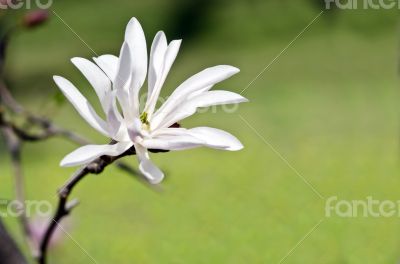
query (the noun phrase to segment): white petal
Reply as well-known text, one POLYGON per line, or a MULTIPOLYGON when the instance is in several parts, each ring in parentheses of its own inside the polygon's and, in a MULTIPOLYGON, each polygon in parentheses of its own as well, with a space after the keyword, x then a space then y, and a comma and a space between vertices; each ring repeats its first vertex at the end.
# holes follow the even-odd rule
POLYGON ((108 100, 110 100, 109 104, 109 108, 107 110, 107 122, 109 125, 109 131, 111 138, 120 141, 122 141, 118 139, 120 138, 118 135, 121 130, 122 126, 122 117, 118 110, 116 103, 116 91, 113 91, 110 95, 108 100))
POLYGON ((190 149, 202 146, 207 143, 203 140, 195 137, 186 131, 186 133, 182 135, 176 136, 178 135, 159 135, 153 138, 145 139, 140 143, 143 146, 148 149, 165 150, 183 150, 190 149))
POLYGON ((213 148, 218 149, 233 151, 237 151, 243 148, 243 146, 239 140, 235 137, 229 133, 225 131, 213 128, 207 127, 196 127, 198 128, 188 129, 191 135, 200 139, 206 142, 205 146, 213 148))
POLYGON ((105 136, 109 136, 107 124, 99 117, 85 97, 81 94, 73 84, 66 79, 62 77, 58 76, 53 76, 54 80, 62 92, 75 108, 84 119, 94 128, 105 136))
POLYGON ((144 33, 142 28, 140 24, 136 18, 132 18, 129 22, 126 29, 125 36, 125 40, 129 45, 131 51, 132 65, 132 84, 131 89, 133 90, 133 94, 138 94, 140 89, 144 82, 146 77, 147 71, 147 47, 144 33))
POLYGON ((185 94, 189 94, 210 85, 213 85, 229 78, 240 71, 238 68, 232 66, 226 65, 220 65, 211 67, 204 70, 189 78, 176 89, 171 96, 174 95, 174 97, 180 97, 185 94))
POLYGON ((74 58, 70 61, 78 68, 87 79, 94 89, 101 103, 103 109, 106 114, 108 107, 106 99, 111 91, 111 81, 100 68, 90 61, 86 59, 82 58, 74 58))
POLYGON ((142 137, 141 127, 142 125, 141 121, 137 118, 134 118, 133 122, 128 126, 128 133, 131 141, 136 142, 138 141, 140 137, 142 137))
POLYGON ((119 92, 114 90, 111 94, 110 99, 111 101, 107 116, 107 121, 109 125, 109 129, 112 139, 116 140, 117 141, 130 141, 126 124, 118 109, 116 100, 116 92, 119 92))
POLYGON ((158 184, 159 183, 163 180, 164 176, 163 172, 156 166, 151 161, 147 150, 139 145, 135 145, 136 153, 137 156, 139 161, 139 168, 143 175, 148 179, 150 183, 154 184, 158 184))
POLYGON ((174 62, 176 58, 180 48, 182 41, 183 40, 173 40, 168 46, 167 50, 165 54, 165 59, 164 63, 163 74, 162 78, 161 85, 162 86, 174 62))
POLYGON ((215 91, 211 91, 205 92, 192 98, 185 102, 181 105, 176 107, 171 113, 170 115, 166 116, 164 120, 156 127, 153 128, 155 129, 163 127, 168 127, 177 122, 194 114, 197 110, 197 108, 203 107, 207 107, 216 105, 240 103, 249 101, 241 95, 227 91, 217 90, 215 91))
POLYGON ((124 43, 121 49, 119 60, 118 68, 116 76, 114 83, 114 89, 117 90, 116 94, 119 102, 120 102, 123 113, 126 120, 131 120, 138 115, 138 106, 132 106, 130 101, 130 97, 133 96, 129 91, 130 84, 131 80, 131 71, 132 65, 130 48, 127 42, 124 43))
POLYGON ((187 102, 189 103, 196 106, 197 107, 207 107, 215 105, 230 104, 248 102, 248 100, 239 94, 233 92, 220 90, 213 90, 215 91, 210 91, 206 92, 194 97, 187 102))
POLYGON ((158 129, 154 131, 150 134, 151 137, 164 136, 174 136, 187 135, 188 133, 188 129, 184 128, 176 128, 172 127, 174 128, 164 128, 158 129))
POLYGON ((157 78, 161 75, 162 70, 164 62, 164 57, 168 46, 165 34, 161 31, 159 31, 156 35, 153 41, 150 54, 150 60, 148 78, 148 97, 150 97, 155 86, 157 78))
POLYGON ((69 154, 61 161, 60 165, 64 167, 68 167, 86 164, 92 161, 101 156, 105 155, 112 156, 116 156, 120 155, 129 149, 134 143, 128 142, 120 142, 113 145, 88 145, 81 147, 69 154))
POLYGON ((114 81, 117 73, 119 60, 118 56, 106 54, 93 59, 96 63, 103 71, 109 78, 113 83, 114 81))
POLYGON ((181 40, 173 40, 169 45, 165 53, 162 69, 162 70, 156 81, 154 89, 152 92, 151 96, 147 103, 146 108, 146 110, 149 116, 149 120, 152 116, 157 103, 158 98, 160 94, 162 87, 175 60, 179 50, 181 44, 181 40))
POLYGON ((208 86, 204 88, 203 88, 191 93, 187 98, 187 100, 189 100, 193 98, 210 90, 214 85, 209 85, 211 86, 208 86))
POLYGON ((193 93, 197 93, 197 92, 224 80, 239 72, 239 69, 232 66, 224 65, 217 66, 206 69, 199 73, 193 76, 188 79, 178 87, 161 107, 156 113, 151 121, 151 123, 157 127, 162 120, 173 111, 175 107, 179 106, 183 102, 193 93))
POLYGON ((128 43, 124 42, 120 52, 119 62, 118 63, 118 67, 114 83, 114 88, 117 89, 128 89, 129 85, 129 81, 131 77, 131 68, 132 66, 131 55, 128 43))

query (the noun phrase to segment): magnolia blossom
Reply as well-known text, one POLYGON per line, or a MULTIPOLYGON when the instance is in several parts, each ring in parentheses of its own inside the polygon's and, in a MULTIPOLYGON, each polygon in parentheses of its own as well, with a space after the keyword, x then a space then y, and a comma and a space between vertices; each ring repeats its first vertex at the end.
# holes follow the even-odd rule
POLYGON ((156 184, 160 182, 164 176, 163 172, 150 160, 148 150, 152 149, 169 151, 190 149, 202 146, 223 150, 236 151, 244 148, 239 140, 227 132, 209 127, 198 127, 189 129, 173 126, 178 122, 194 114, 199 107, 246 102, 248 100, 236 93, 219 90, 209 91, 213 86, 239 72, 237 68, 226 65, 222 65, 207 68, 184 81, 157 110, 156 105, 163 85, 180 48, 181 40, 174 40, 168 43, 165 34, 161 31, 157 33, 152 44, 148 63, 146 42, 144 33, 140 24, 136 18, 132 18, 126 28, 125 39, 118 57, 113 55, 103 55, 92 59, 95 63, 83 58, 73 58, 72 62, 82 73, 93 87, 100 101, 105 118, 99 116, 88 101, 71 82, 62 77, 53 76, 57 85, 83 118, 95 129, 105 136, 112 139, 113 144, 83 146, 66 156, 61 162, 61 166, 74 166, 86 164, 103 155, 118 156, 134 146, 139 164, 139 169, 150 182, 156 184), (139 105, 139 94, 148 74, 148 91, 146 105, 139 105))

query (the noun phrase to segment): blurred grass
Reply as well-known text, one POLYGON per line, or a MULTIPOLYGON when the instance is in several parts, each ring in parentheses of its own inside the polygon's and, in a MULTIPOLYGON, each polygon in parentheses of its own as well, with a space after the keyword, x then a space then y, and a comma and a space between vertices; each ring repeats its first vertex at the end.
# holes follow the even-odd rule
MULTIPOLYGON (((72 237, 100 263, 277 263, 324 217, 324 203, 240 118, 239 113, 302 174, 324 197, 337 196, 341 199, 365 199, 368 195, 378 199, 398 200, 399 173, 397 53, 396 18, 391 11, 345 11, 334 16, 325 14, 255 82, 245 92, 251 103, 240 106, 239 111, 232 114, 220 112, 201 114, 184 121, 183 125, 190 127, 201 125, 213 126, 230 131, 243 141, 245 148, 242 152, 231 153, 205 149, 154 155, 153 159, 167 174, 162 195, 154 193, 112 167, 101 175, 90 177, 79 186, 73 195, 83 201, 73 214, 72 237)), ((213 27, 206 28, 190 41, 184 41, 181 52, 166 84, 165 96, 184 79, 206 67, 218 64, 231 64, 240 68, 242 73, 217 87, 240 92, 320 11, 292 2, 233 1, 213 10, 207 18, 213 27)), ((36 111, 42 112, 49 99, 57 90, 50 78, 55 74, 60 74, 73 81, 87 96, 91 94, 90 87, 68 61, 73 56, 92 57, 91 52, 54 16, 49 25, 38 30, 18 35, 12 43, 8 68, 19 99, 36 111)), ((378 219, 368 218, 342 219, 328 218, 287 258, 285 263, 394 263, 400 259, 400 229, 397 219, 378 219)), ((56 2, 53 9, 98 53, 118 53, 126 23, 131 16, 137 16, 143 24, 149 43, 156 30, 163 28, 173 7, 166 2, 153 0, 134 2, 126 0, 113 4, 107 1, 56 2)), ((25 145, 24 159, 29 199, 48 199, 56 203, 55 191, 74 170, 57 167, 61 158, 76 147, 57 138, 45 143, 25 145)), ((50 115, 59 123, 84 134, 102 144, 105 139, 94 133, 67 104, 50 115)), ((53 252, 52 261, 59 263, 89 263, 89 258, 67 237, 64 244, 53 252)), ((6 152, 0 152, 1 179, 0 192, 7 198, 12 197, 12 184, 6 152)), ((20 234, 13 219, 7 219, 16 234, 20 234)), ((125 161, 137 166, 133 156, 125 161)))

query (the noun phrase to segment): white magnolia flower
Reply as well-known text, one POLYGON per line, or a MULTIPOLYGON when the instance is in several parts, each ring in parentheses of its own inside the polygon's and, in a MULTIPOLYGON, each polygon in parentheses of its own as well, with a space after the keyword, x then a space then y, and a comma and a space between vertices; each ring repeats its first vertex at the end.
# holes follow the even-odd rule
POLYGON ((86 164, 103 155, 118 156, 134 146, 139 163, 139 169, 150 182, 155 184, 160 182, 164 176, 161 170, 153 164, 149 158, 148 149, 165 150, 181 150, 204 146, 217 149, 235 151, 243 148, 242 144, 232 135, 224 131, 208 127, 198 127, 189 129, 172 126, 179 121, 195 113, 198 107, 246 102, 245 98, 238 94, 219 90, 209 91, 213 86, 239 72, 237 68, 231 66, 223 65, 208 68, 189 78, 177 88, 160 108, 156 111, 156 105, 162 86, 177 55, 182 40, 174 40, 168 44, 165 35, 162 31, 157 33, 151 46, 149 66, 145 37, 141 25, 136 19, 132 18, 127 27, 124 41, 119 57, 112 55, 104 55, 94 58, 95 63, 82 58, 73 58, 72 62, 82 73, 93 87, 99 99, 106 118, 102 119, 95 111, 91 105, 72 83, 62 77, 54 76, 54 80, 64 94, 84 119, 95 129, 117 143, 101 145, 89 145, 79 148, 65 157, 61 162, 61 166, 73 166, 86 164), (146 79, 148 70, 148 99, 144 106, 139 106, 139 92, 146 79))

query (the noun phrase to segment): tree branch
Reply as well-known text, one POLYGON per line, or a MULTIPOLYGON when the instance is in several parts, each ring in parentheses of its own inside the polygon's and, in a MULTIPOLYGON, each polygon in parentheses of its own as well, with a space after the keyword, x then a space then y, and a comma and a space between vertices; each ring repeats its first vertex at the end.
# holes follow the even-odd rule
POLYGON ((57 209, 45 233, 42 241, 40 245, 40 249, 39 253, 38 262, 40 264, 47 264, 47 252, 50 241, 53 235, 60 223, 62 219, 70 213, 72 209, 76 204, 76 202, 68 203, 68 199, 75 186, 89 174, 99 174, 104 171, 106 167, 114 162, 119 159, 126 156, 135 154, 135 150, 133 147, 127 151, 119 156, 114 157, 110 156, 103 156, 97 159, 86 166, 78 170, 64 185, 58 192, 59 201, 57 209))
MULTIPOLYGON (((24 142, 33 142, 45 140, 54 137, 61 137, 79 145, 85 145, 90 144, 90 141, 75 133, 66 129, 59 127, 46 118, 32 114, 29 112, 15 100, 5 84, 0 78, 0 128, 3 133, 12 161, 15 176, 16 194, 16 198, 23 206, 25 203, 25 191, 23 187, 23 177, 21 167, 21 144, 24 142), (24 122, 23 127, 12 122, 6 113, 7 108, 15 115, 23 118, 24 122), (31 132, 32 127, 36 128, 35 133, 31 132)), ((109 164, 128 154, 135 154, 128 150, 124 155, 119 156, 118 158, 106 157, 101 157, 90 164, 67 184, 60 190, 60 202, 55 216, 44 237, 39 249, 32 241, 29 220, 24 212, 24 207, 20 217, 20 221, 26 242, 32 252, 32 255, 40 261, 40 263, 45 263, 46 254, 49 242, 60 220, 67 215, 77 203, 76 202, 66 203, 70 192, 77 182, 81 180, 80 175, 83 177, 90 173, 98 174, 109 164)), ((115 165, 120 169, 135 177, 140 182, 153 190, 160 191, 160 187, 149 184, 142 174, 133 168, 126 164, 121 162, 115 162, 115 165)))
POLYGON ((9 152, 14 173, 15 189, 15 193, 16 199, 21 208, 17 208, 20 210, 18 217, 26 242, 29 247, 33 256, 37 255, 38 251, 31 238, 31 228, 29 224, 29 220, 27 217, 25 207, 25 191, 22 167, 21 166, 21 141, 18 136, 14 134, 13 130, 8 127, 2 127, 2 132, 9 152))

